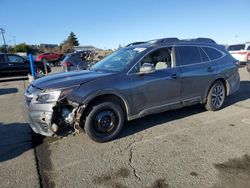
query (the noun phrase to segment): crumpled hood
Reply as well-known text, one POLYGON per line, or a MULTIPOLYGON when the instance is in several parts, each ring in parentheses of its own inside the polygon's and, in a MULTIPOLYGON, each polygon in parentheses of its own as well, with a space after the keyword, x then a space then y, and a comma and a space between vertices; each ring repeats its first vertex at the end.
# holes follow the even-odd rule
POLYGON ((112 74, 113 73, 102 72, 98 72, 86 70, 82 70, 80 71, 74 71, 59 73, 52 75, 46 76, 38 79, 32 82, 32 86, 33 85, 36 87, 44 90, 45 89, 55 89, 69 87, 82 84, 95 79, 112 74))

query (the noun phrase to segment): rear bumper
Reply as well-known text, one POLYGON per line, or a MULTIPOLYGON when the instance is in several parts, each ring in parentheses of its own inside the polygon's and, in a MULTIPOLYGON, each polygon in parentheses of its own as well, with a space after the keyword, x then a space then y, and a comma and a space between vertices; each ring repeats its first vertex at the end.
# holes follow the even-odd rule
POLYGON ((243 55, 240 54, 237 54, 231 53, 231 54, 235 59, 244 64, 249 60, 247 60, 248 56, 246 55, 241 54, 243 55))
POLYGON ((227 95, 230 95, 234 93, 239 90, 240 84, 240 76, 238 70, 236 72, 231 75, 231 76, 226 79, 227 89, 227 95))

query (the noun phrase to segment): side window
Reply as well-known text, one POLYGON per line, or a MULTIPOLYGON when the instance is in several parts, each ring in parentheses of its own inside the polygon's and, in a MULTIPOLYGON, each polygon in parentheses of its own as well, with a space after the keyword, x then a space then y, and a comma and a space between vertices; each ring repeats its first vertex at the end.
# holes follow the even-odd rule
POLYGON ((200 48, 199 49, 202 61, 205 62, 209 61, 209 59, 206 53, 200 48))
POLYGON ((223 54, 219 51, 213 48, 207 47, 202 47, 203 51, 204 50, 211 60, 214 60, 219 58, 223 56, 223 54))
POLYGON ((250 50, 250 44, 247 49, 248 50, 250 50))
POLYGON ((4 55, 0 55, 0 63, 4 63, 5 62, 4 55))
POLYGON ((181 65, 188 65, 193 64, 200 63, 202 62, 200 53, 198 47, 192 46, 179 46, 177 47, 180 57, 181 65))
POLYGON ((7 58, 8 56, 8 61, 12 63, 23 63, 23 59, 21 57, 14 55, 8 55, 7 58))
POLYGON ((154 70, 159 70, 168 68, 173 67, 173 51, 171 47, 167 48, 162 48, 154 51, 147 55, 137 64, 132 72, 139 72, 140 67, 147 63, 148 64, 149 64, 156 69, 154 70))

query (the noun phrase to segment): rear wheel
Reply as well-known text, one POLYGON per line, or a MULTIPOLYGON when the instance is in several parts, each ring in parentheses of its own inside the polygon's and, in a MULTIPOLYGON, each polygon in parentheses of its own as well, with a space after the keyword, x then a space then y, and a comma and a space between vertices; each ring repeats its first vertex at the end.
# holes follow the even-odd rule
POLYGON ((224 84, 220 81, 216 81, 212 86, 209 91, 207 98, 207 101, 205 106, 207 110, 211 111, 215 111, 220 109, 223 105, 226 96, 226 92, 224 84))
POLYGON ((106 142, 112 140, 117 137, 118 133, 119 134, 122 129, 124 122, 124 116, 122 108, 117 104, 112 102, 105 102, 94 105, 91 110, 86 117, 85 126, 84 128, 87 135, 93 140, 97 142, 106 142))

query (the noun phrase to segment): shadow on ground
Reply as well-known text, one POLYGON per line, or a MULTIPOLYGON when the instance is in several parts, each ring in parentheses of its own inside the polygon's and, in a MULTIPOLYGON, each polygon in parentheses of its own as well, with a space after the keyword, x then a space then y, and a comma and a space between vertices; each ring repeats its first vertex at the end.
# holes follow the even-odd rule
POLYGON ((16 88, 1 88, 0 91, 0 95, 3 95, 17 93, 18 91, 18 89, 16 88))
MULTIPOLYGON (((198 114, 206 111, 203 105, 194 105, 196 106, 185 107, 181 109, 170 111, 165 112, 157 114, 151 115, 129 122, 127 122, 119 138, 125 137, 142 131, 147 129, 158 125, 161 124, 175 120, 184 118, 188 116, 198 114)), ((225 102, 224 107, 225 108, 231 105, 235 105, 239 106, 240 105, 245 108, 249 108, 250 110, 250 107, 244 106, 242 106, 241 104, 235 104, 239 102, 246 100, 250 98, 250 81, 241 81, 240 83, 240 87, 238 91, 227 98, 225 102)))
POLYGON ((6 124, 0 123, 0 162, 6 161, 14 158, 20 155, 26 151, 36 147, 41 144, 43 143, 43 139, 44 137, 33 133, 33 131, 32 131, 27 123, 20 123, 6 124))
POLYGON ((15 81, 24 80, 28 80, 28 77, 26 76, 23 76, 19 77, 12 77, 0 78, 0 82, 6 82, 15 81))
POLYGON ((218 171, 218 182, 212 187, 215 188, 221 188, 225 187, 230 188, 250 187, 250 156, 246 154, 240 158, 229 159, 229 160, 219 164, 214 164, 215 167, 218 171))
POLYGON ((235 103, 249 99, 250 99, 250 81, 241 81, 240 83, 240 87, 238 91, 227 98, 225 102, 225 106, 227 106, 235 104, 235 103))

